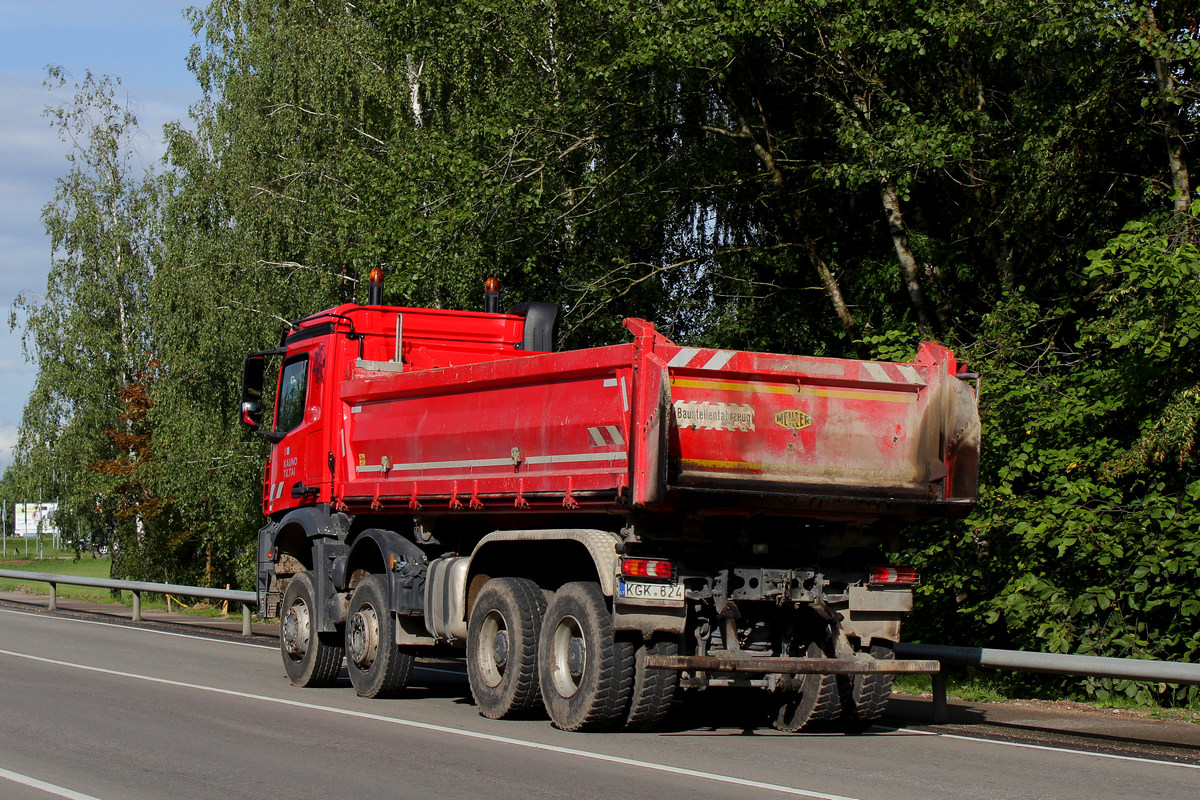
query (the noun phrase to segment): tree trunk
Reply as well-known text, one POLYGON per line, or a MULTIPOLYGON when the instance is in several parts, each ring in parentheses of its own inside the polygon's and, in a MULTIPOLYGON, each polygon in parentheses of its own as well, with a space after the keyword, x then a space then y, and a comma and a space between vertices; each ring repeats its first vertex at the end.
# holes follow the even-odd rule
POLYGON ((902 214, 894 180, 890 176, 880 183, 881 197, 884 213, 911 303, 917 316, 919 330, 925 336, 932 335, 933 327, 927 312, 922 288, 920 284, 917 263, 910 246, 907 230, 902 214))
POLYGON ((410 54, 405 56, 405 70, 406 78, 409 88, 409 101, 410 109, 414 119, 414 126, 420 128, 423 123, 423 110, 420 97, 421 86, 420 81, 424 66, 424 61, 415 66, 413 56, 410 54))
MULTIPOLYGON (((1187 162, 1184 153, 1184 141, 1179 120, 1180 108, 1171 99, 1177 94, 1172 61, 1166 56, 1159 55, 1154 58, 1156 82, 1159 94, 1159 107, 1165 131, 1171 182, 1174 192, 1174 210, 1181 215, 1187 215, 1191 197, 1190 180, 1187 162)), ((1162 35, 1151 5, 1146 7, 1146 23, 1156 37, 1162 35)))
MULTIPOLYGON (((832 270, 820 255, 815 240, 805 232, 801 231, 804 247, 816 269, 829 296, 835 312, 844 329, 854 344, 855 350, 861 355, 865 354, 859 341, 857 324, 846 303, 840 289, 840 285, 832 270)), ((798 213, 793 211, 794 216, 798 213)))
POLYGON ((863 358, 865 351, 860 341, 858 326, 841 292, 839 281, 828 264, 821 256, 816 242, 805 228, 802 208, 791 196, 782 172, 769 149, 758 141, 745 118, 732 100, 724 91, 719 91, 727 108, 738 122, 739 130, 734 136, 749 142, 788 213, 805 251, 818 274, 828 294, 835 313, 858 354, 863 358))

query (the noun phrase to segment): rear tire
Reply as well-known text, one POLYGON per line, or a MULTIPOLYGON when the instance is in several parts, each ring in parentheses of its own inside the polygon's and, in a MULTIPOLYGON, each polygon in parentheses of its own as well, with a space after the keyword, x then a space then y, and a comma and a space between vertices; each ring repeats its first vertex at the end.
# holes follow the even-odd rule
POLYGON ((551 721, 562 730, 575 731, 611 729, 624 721, 629 702, 634 669, 633 645, 626 641, 618 642, 613 635, 611 615, 598 583, 567 583, 557 592, 547 608, 539 640, 538 667, 542 698, 551 721))
POLYGON ((382 575, 370 575, 360 582, 352 595, 345 628, 345 647, 349 676, 356 691, 361 697, 382 698, 396 696, 407 684, 414 660, 411 654, 400 650, 396 643, 396 620, 388 607, 386 584, 382 575))
POLYGON ((639 641, 634 644, 634 671, 630 704, 625 723, 627 729, 636 731, 651 730, 661 723, 668 713, 679 683, 679 672, 675 670, 646 669, 644 665, 645 658, 650 655, 673 656, 679 654, 679 645, 673 640, 655 639, 649 642, 639 641))
POLYGON ((521 715, 540 705, 538 673, 538 639, 547 604, 540 587, 532 581, 524 578, 498 578, 486 582, 472 607, 467 636, 467 672, 472 694, 481 715, 494 720, 521 715))
POLYGON ((284 594, 280 619, 280 648, 286 674, 293 685, 303 687, 322 687, 331 685, 340 671, 343 655, 340 637, 336 632, 316 632, 315 592, 311 573, 306 571, 294 575, 290 580, 284 594))
MULTIPOLYGON (((840 676, 839 682, 841 718, 844 729, 850 732, 860 732, 868 728, 884 715, 891 694, 894 675, 890 673, 860 674, 840 676)), ((879 660, 894 660, 894 651, 890 646, 872 645, 865 653, 879 660)))
MULTIPOLYGON (((774 711, 772 723, 776 729, 786 732, 797 732, 809 726, 837 719, 839 698, 837 676, 811 673, 801 676, 801 690, 784 692, 782 700, 774 711)), ((806 657, 813 658, 823 657, 824 653, 816 643, 809 643, 806 657)))

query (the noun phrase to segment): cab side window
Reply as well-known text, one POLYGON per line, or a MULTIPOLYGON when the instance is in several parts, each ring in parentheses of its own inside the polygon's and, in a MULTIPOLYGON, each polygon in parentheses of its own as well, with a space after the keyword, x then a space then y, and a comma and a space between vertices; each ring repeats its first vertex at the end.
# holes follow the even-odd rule
POLYGON ((306 391, 308 359, 305 357, 300 359, 286 363, 283 367, 280 380, 277 409, 276 432, 285 434, 303 422, 306 402, 306 391))

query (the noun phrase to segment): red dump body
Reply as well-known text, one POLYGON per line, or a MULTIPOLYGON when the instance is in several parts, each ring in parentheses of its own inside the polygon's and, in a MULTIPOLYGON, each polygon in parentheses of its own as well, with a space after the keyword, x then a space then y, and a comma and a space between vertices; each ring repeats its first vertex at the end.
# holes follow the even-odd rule
POLYGON ((284 367, 300 359, 309 361, 303 418, 275 445, 264 489, 264 512, 273 515, 299 505, 327 502, 362 515, 373 512, 439 514, 574 510, 664 513, 695 506, 709 512, 753 513, 761 510, 819 518, 958 516, 975 501, 979 430, 974 391, 962 380, 952 352, 927 342, 912 363, 885 363, 679 347, 641 319, 626 320, 632 343, 559 353, 520 351, 525 319, 515 315, 347 305, 303 321, 288 335, 284 367))

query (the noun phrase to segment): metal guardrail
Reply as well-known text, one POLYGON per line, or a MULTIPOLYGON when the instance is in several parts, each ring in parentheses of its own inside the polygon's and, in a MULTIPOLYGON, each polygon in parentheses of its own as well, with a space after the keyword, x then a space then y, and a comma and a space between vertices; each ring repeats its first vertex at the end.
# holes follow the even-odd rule
POLYGON ((896 656, 903 658, 932 659, 941 662, 943 669, 933 675, 933 721, 940 724, 948 721, 946 666, 967 666, 1090 677, 1103 677, 1194 685, 1200 685, 1200 664, 1141 659, 1121 658, 1032 652, 970 647, 899 643, 895 649, 896 656))
POLYGON ((191 586, 43 573, 0 569, 0 577, 4 578, 44 582, 50 585, 49 611, 57 611, 57 585, 61 584, 129 591, 133 592, 132 621, 141 622, 141 592, 186 596, 242 603, 242 635, 251 636, 251 606, 257 606, 257 596, 254 592, 191 586))
MULTIPOLYGON (((970 647, 899 643, 895 647, 896 656, 903 659, 926 659, 940 662, 942 669, 933 674, 933 721, 940 724, 948 721, 946 666, 966 666, 1091 677, 1104 677, 1194 685, 1200 685, 1200 664, 1121 658, 1044 653, 970 647)), ((131 591, 133 595, 133 622, 141 621, 141 593, 146 592, 238 602, 243 606, 243 636, 251 635, 251 606, 257 606, 257 595, 253 592, 180 585, 74 576, 0 569, 0 577, 43 582, 50 584, 49 610, 57 610, 56 585, 63 584, 131 591)))

